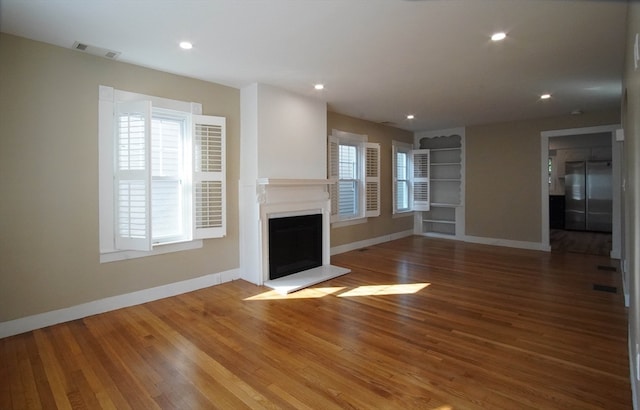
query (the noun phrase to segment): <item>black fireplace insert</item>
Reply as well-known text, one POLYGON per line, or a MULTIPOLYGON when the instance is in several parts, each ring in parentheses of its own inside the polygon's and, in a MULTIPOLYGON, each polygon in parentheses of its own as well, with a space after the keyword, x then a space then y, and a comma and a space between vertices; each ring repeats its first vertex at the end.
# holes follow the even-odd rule
POLYGON ((295 216, 269 219, 269 279, 275 279, 322 265, 322 224, 322 214, 295 216))

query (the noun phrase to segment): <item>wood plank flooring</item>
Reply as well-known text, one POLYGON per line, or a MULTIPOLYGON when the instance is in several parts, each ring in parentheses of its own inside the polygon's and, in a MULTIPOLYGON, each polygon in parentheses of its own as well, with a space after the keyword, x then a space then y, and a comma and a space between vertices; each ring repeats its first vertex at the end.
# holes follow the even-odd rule
POLYGON ((612 248, 612 234, 608 233, 579 231, 573 231, 552 229, 550 232, 550 244, 553 252, 567 252, 588 254, 595 255, 609 256, 612 248))
POLYGON ((596 256, 516 250, 413 236, 332 257, 332 264, 352 268, 352 273, 284 297, 269 289, 238 281, 62 324, 0 340, 0 409, 42 408, 79 409, 240 409, 245 408, 350 409, 631 409, 627 347, 627 315, 620 290, 616 293, 594 291, 593 283, 620 288, 619 273, 598 269, 598 265, 610 265, 612 260, 596 256))

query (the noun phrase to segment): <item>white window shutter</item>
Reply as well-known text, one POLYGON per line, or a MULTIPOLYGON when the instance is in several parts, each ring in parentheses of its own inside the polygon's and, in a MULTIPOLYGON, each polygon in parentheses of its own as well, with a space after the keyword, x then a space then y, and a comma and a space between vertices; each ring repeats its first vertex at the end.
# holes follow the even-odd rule
POLYGON ((412 160, 411 161, 413 169, 411 173, 412 177, 413 191, 413 210, 418 211, 429 211, 430 207, 430 151, 426 149, 425 149, 411 151, 412 160))
POLYGON ((151 148, 151 101, 132 101, 116 104, 114 189, 115 225, 115 248, 122 250, 130 250, 149 251, 152 247, 151 222, 151 148))
POLYGON ((198 115, 193 115, 193 166, 194 170, 192 178, 193 184, 193 233, 194 239, 216 238, 226 236, 226 161, 225 157, 226 119, 222 117, 218 117, 198 115))
POLYGON ((333 136, 329 136, 328 141, 328 179, 335 181, 329 185, 330 206, 331 210, 331 222, 337 221, 339 210, 339 186, 338 182, 339 176, 339 142, 337 138, 333 136))
POLYGON ((380 216, 380 145, 376 143, 364 143, 365 153, 365 176, 364 180, 365 184, 365 216, 368 217, 380 216))

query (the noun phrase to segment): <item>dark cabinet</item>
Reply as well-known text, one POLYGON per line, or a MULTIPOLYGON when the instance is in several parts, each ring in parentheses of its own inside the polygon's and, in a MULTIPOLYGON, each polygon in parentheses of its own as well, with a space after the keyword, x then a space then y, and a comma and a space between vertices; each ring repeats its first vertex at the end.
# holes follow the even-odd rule
POLYGON ((565 229, 565 195, 549 195, 549 213, 550 229, 565 229))

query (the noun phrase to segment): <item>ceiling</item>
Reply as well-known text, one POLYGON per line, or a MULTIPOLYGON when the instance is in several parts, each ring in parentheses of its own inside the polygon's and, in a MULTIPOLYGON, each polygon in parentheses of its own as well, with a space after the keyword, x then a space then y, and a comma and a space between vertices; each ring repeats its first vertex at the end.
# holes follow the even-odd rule
POLYGON ((627 1, 617 0, 129 0, 4 0, 0 1, 0 29, 4 32, 69 48, 77 41, 119 52, 121 61, 239 88, 255 82, 269 84, 326 101, 329 110, 414 131, 560 115, 579 110, 584 112, 619 109, 625 45, 627 1), (497 31, 507 32, 507 39, 493 43, 489 36, 497 31), (193 49, 186 51, 177 46, 183 39, 193 43, 193 49), (543 101, 538 98, 543 93, 552 93, 552 98, 543 101), (325 89, 317 92, 312 86, 323 82, 325 89), (407 114, 415 114, 415 120, 406 119, 407 114))

